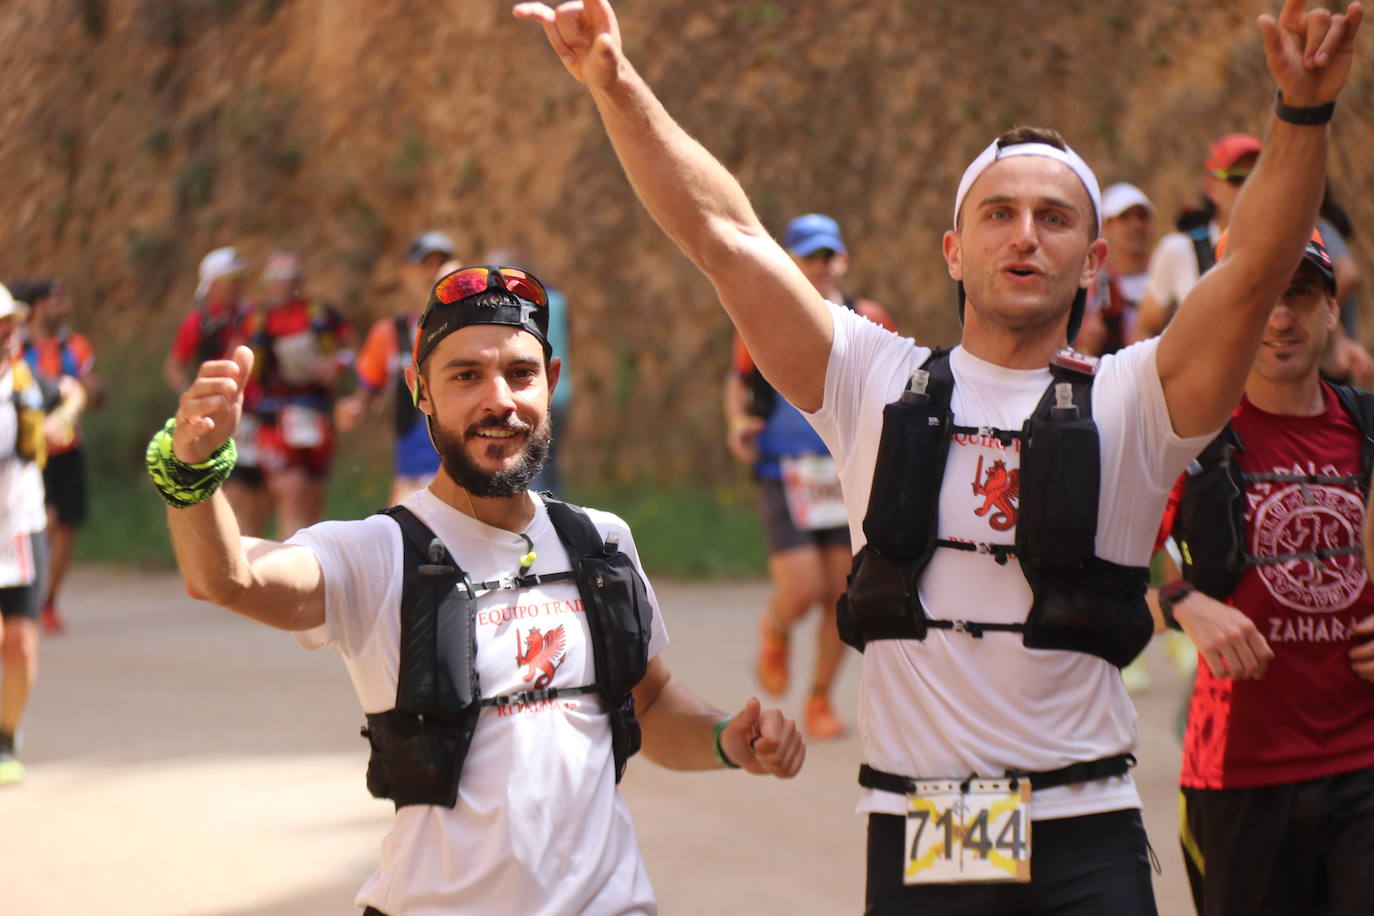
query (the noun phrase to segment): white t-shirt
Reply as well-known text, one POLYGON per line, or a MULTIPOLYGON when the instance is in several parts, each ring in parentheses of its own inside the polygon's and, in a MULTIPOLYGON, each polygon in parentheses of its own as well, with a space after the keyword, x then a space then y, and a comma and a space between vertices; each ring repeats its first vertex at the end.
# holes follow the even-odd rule
POLYGON ((1149 274, 1147 270, 1136 273, 1118 275, 1116 279, 1119 289, 1129 305, 1133 309, 1138 305, 1148 288, 1149 274))
MULTIPOLYGON (((657 910, 627 808, 616 789, 608 713, 595 695, 582 695, 521 707, 483 709, 463 768, 456 807, 410 806, 401 808, 381 847, 381 866, 361 888, 356 902, 394 916, 517 913, 535 916, 654 914, 657 910)), ((399 657, 402 535, 390 517, 374 516, 362 520, 322 523, 299 532, 288 542, 309 547, 320 560, 326 587, 326 624, 296 637, 306 648, 333 647, 341 653, 364 712, 382 712, 395 706, 399 657)), ((595 680, 589 635, 576 584, 567 580, 524 590, 491 592, 477 598, 477 663, 483 697, 518 694, 539 687, 575 687, 595 680), (516 663, 536 632, 552 650, 553 679, 544 683, 541 667, 516 663)), ((516 534, 482 524, 448 505, 425 488, 402 502, 434 531, 475 583, 516 573, 526 546, 516 534)), ((552 573, 570 570, 570 562, 539 496, 531 494, 537 509, 526 531, 537 554, 531 573, 552 573)), ((621 548, 640 565, 630 532, 624 522, 610 513, 587 510, 600 533, 618 532, 621 548)), ((668 642, 651 588, 653 618, 650 658, 668 642)))
MULTIPOLYGON (((1132 751, 1137 742, 1136 715, 1114 665, 1080 652, 1026 649, 1018 633, 990 632, 980 638, 933 628, 925 640, 880 640, 868 644, 863 657, 859 720, 868 764, 879 770, 917 778, 1000 776, 1007 770, 1043 771, 1132 751)), ((1096 537, 1097 556, 1131 566, 1147 566, 1169 489, 1185 465, 1213 436, 1180 439, 1173 433, 1155 365, 1156 341, 1145 341, 1102 359, 1093 390, 1093 415, 1100 433, 1103 487, 1096 537)), ((866 543, 863 530, 885 405, 897 399, 912 374, 931 351, 832 306, 835 330, 822 408, 810 417, 839 464, 854 550, 866 543)), ((1019 467, 1019 440, 1005 448, 995 439, 957 434, 951 442, 939 504, 939 537, 991 543, 1014 543, 1017 499, 1007 500, 997 483, 1019 467)), ((999 566, 990 555, 938 548, 918 583, 921 600, 931 618, 1021 623, 1029 612, 1032 591, 1015 560, 999 566)), ((954 422, 964 426, 1019 430, 1051 382, 1049 370, 1011 370, 987 363, 958 348, 951 355, 954 422)), ((1064 817, 1140 806, 1130 776, 1036 791, 1031 811, 1034 818, 1064 817)), ((902 796, 867 789, 859 805, 860 812, 905 813, 902 796)))
POLYGON ((12 361, 0 376, 0 542, 7 542, 17 534, 30 534, 44 530, 46 525, 45 493, 42 472, 37 463, 20 459, 16 454, 18 435, 18 413, 14 405, 14 374, 12 361))
MULTIPOLYGON (((1160 239, 1151 255, 1146 290, 1159 304, 1171 312, 1177 308, 1200 277, 1194 241, 1190 236, 1181 232, 1172 232, 1160 239)), ((1220 235, 1220 228, 1214 220, 1207 225, 1210 244, 1214 249, 1220 235)))

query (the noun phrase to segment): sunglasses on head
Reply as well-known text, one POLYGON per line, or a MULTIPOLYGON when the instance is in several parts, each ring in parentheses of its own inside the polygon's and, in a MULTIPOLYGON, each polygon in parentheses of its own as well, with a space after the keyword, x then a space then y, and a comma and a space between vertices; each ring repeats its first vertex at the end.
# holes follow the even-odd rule
POLYGON ((453 272, 441 279, 433 291, 438 304, 448 305, 491 289, 504 290, 541 308, 548 307, 548 295, 543 285, 528 272, 516 268, 468 267, 453 272))
POLYGON ((1217 170, 1213 173, 1215 177, 1228 183, 1234 186, 1242 185, 1252 172, 1251 168, 1231 168, 1229 169, 1217 170))

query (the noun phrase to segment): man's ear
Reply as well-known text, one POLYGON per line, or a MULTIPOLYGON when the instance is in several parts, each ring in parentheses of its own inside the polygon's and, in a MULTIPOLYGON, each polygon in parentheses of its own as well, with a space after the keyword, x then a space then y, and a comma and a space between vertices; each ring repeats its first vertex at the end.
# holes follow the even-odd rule
POLYGON ((553 357, 549 360, 547 371, 549 399, 551 404, 555 389, 561 374, 562 362, 561 358, 557 357, 553 357))
POLYGON ((954 281, 959 282, 963 280, 961 258, 960 239, 955 231, 946 231, 942 238, 943 253, 946 261, 949 274, 954 281))
POLYGON ((404 370, 407 388, 411 393, 412 400, 415 406, 424 413, 431 414, 431 410, 426 409, 429 399, 419 378, 418 370, 413 362, 406 365, 404 370))

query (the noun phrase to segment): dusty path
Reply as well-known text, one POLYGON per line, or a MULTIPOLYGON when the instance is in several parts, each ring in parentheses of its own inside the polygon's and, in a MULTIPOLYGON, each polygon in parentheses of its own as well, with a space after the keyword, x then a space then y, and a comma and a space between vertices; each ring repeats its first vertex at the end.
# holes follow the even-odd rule
MULTIPOLYGON (((112 571, 79 570, 64 602, 72 632, 43 643, 41 681, 26 722, 22 754, 31 774, 26 785, 0 790, 0 916, 309 916, 352 913, 353 892, 373 867, 390 808, 368 797, 362 781, 366 747, 357 732, 361 717, 341 665, 331 652, 305 653, 288 637, 185 598, 176 579, 112 571)), ((731 773, 677 774, 637 760, 623 783, 664 914, 858 914, 862 908, 863 820, 852 813, 860 745, 852 738, 812 747, 804 773, 790 784, 731 773)), ((676 673, 717 703, 733 709, 754 690, 750 673, 755 615, 765 592, 760 583, 697 587, 659 582, 672 642, 665 658, 676 673)), ((1164 869, 1156 881, 1163 916, 1192 913, 1175 838, 1177 752, 1171 724, 1184 685, 1154 648, 1155 687, 1139 700, 1143 741, 1137 778, 1146 801, 1147 825, 1164 869)), ((842 680, 841 707, 851 720, 857 693, 857 660, 851 659, 842 680)), ((796 690, 785 704, 795 714, 802 698, 796 690)), ((811 640, 799 634, 799 654, 811 640)))

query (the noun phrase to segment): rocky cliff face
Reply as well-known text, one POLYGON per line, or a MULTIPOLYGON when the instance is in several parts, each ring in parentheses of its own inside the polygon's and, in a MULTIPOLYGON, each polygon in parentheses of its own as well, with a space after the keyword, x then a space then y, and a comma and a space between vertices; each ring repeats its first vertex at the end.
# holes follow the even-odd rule
MULTIPOLYGON (((159 352, 190 298, 197 261, 210 247, 233 243, 257 258, 279 244, 307 252, 315 290, 353 308, 360 324, 400 306, 397 270, 409 236, 431 226, 452 232, 470 261, 489 248, 517 244, 532 253, 531 265, 567 291, 574 310, 575 444, 586 445, 583 473, 681 475, 722 469, 718 392, 730 334, 709 285, 655 228, 629 191, 588 100, 562 69, 537 28, 512 20, 505 0, 12 0, 0 9, 0 277, 57 272, 74 286, 82 321, 112 341, 137 338, 159 352)), ((1104 183, 1127 178, 1148 190, 1166 216, 1199 193, 1202 149, 1219 132, 1264 129, 1272 94, 1253 17, 1272 3, 1111 0, 824 0, 814 3, 623 0, 618 6, 629 53, 673 113, 740 178, 770 228, 801 212, 820 209, 840 219, 855 255, 850 287, 888 305, 905 331, 928 341, 952 342, 958 333, 939 245, 960 170, 995 134, 1015 123, 1054 125, 1093 163, 1104 183)), ((1374 171, 1368 163, 1374 47, 1365 35, 1363 59, 1337 115, 1331 174, 1365 241, 1374 235, 1374 171)))

